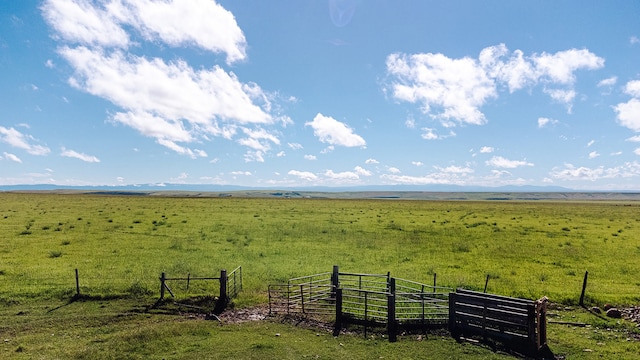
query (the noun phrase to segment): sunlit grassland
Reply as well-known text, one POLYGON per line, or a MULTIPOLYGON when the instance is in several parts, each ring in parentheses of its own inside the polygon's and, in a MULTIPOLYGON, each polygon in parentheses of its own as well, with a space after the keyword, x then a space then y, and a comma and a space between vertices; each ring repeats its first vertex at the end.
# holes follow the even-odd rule
MULTIPOLYGON (((535 299, 546 295, 561 308, 578 303, 584 272, 588 270, 587 304, 637 304, 640 299, 640 204, 636 202, 554 201, 433 201, 207 198, 0 193, 0 337, 0 358, 32 358, 38 354, 45 358, 327 358, 500 358, 486 349, 456 343, 450 338, 433 335, 418 343, 415 337, 402 338, 398 343, 344 336, 335 339, 324 332, 268 322, 222 325, 211 321, 178 319, 145 310, 159 297, 159 276, 164 271, 169 276, 216 276, 222 268, 229 270, 242 265, 244 289, 233 305, 240 307, 266 304, 268 284, 286 282, 288 278, 330 271, 334 263, 347 272, 381 273, 430 284, 436 273, 438 285, 482 290, 489 274, 488 292, 535 299), (88 300, 67 303, 75 293, 74 268, 79 270, 81 290, 88 300)), ((549 334, 552 350, 576 358, 634 358, 640 349, 637 341, 626 342, 624 332, 634 325, 600 318, 579 310, 560 314, 560 320, 586 322, 599 328, 578 328, 550 325, 549 334)))
POLYGON ((439 285, 483 289, 486 275, 490 277, 487 291, 535 299, 545 295, 558 302, 571 303, 577 301, 585 271, 589 271, 588 299, 598 302, 635 303, 640 295, 640 270, 637 264, 640 250, 640 204, 599 202, 468 202, 361 200, 196 198, 128 197, 84 195, 28 194, 0 193, 0 277, 12 296, 57 294, 74 290, 74 269, 79 269, 83 291, 98 294, 126 293, 133 288, 156 292, 160 272, 166 272, 170 276, 195 276, 216 275, 222 267, 229 270, 243 265, 245 290, 239 301, 264 302, 267 284, 282 282, 293 277, 328 271, 336 263, 346 272, 390 273, 394 276, 431 284, 435 272, 439 285))

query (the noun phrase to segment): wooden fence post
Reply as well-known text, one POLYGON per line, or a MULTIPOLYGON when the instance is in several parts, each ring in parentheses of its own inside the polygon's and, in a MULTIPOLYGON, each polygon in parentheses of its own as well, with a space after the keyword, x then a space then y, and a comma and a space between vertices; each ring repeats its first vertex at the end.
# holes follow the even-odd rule
POLYGON ((343 293, 341 288, 337 288, 335 289, 336 309, 336 316, 333 333, 333 336, 336 337, 339 335, 342 328, 342 309, 343 293))
POLYGON ((76 297, 80 297, 81 293, 80 295, 79 277, 79 273, 77 267, 75 270, 76 288, 76 297))
POLYGON ((588 275, 588 271, 586 271, 584 277, 583 283, 579 304, 582 307, 584 307, 584 300, 587 283, 588 275))
POLYGON ((435 291, 437 277, 437 275, 435 272, 433 275, 433 281, 434 293, 435 291))
POLYGON ((164 299, 165 291, 165 282, 166 276, 164 272, 162 272, 161 275, 160 280, 161 284, 160 289, 160 298, 161 300, 164 299))
POLYGON ((453 337, 457 339, 458 337, 457 325, 456 320, 456 311, 455 307, 456 301, 456 293, 454 292, 450 292, 449 295, 449 319, 448 324, 449 330, 452 336, 453 337))
POLYGON ((490 276, 488 273, 486 276, 486 279, 484 289, 484 293, 488 292, 487 291, 487 288, 490 276))
POLYGON ((389 287, 390 292, 388 296, 388 304, 387 308, 388 312, 387 316, 388 324, 388 334, 390 342, 397 342, 397 331, 396 310, 395 295, 396 287, 396 283, 395 278, 389 278, 389 287))
POLYGON ((225 308, 229 299, 227 292, 227 271, 223 268, 220 273, 220 298, 225 304, 225 308))
POLYGON ((333 265, 333 268, 331 278, 331 283, 332 287, 331 292, 331 298, 335 298, 336 296, 336 290, 339 286, 339 266, 337 265, 333 265))

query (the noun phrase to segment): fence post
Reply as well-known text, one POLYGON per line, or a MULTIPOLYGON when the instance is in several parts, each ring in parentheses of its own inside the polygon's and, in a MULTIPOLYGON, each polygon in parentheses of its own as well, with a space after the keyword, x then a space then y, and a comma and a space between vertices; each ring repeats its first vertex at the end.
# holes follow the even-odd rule
POLYGON ((334 327, 333 336, 336 337, 339 335, 342 327, 342 308, 343 294, 342 289, 338 288, 335 288, 336 310, 336 317, 334 327))
POLYGON ((485 286, 484 289, 484 293, 488 292, 487 291, 487 288, 490 276, 488 273, 486 276, 485 286))
POLYGON ((161 300, 164 299, 165 291, 165 282, 166 276, 164 272, 162 272, 161 275, 160 280, 161 284, 160 289, 160 298, 161 300))
POLYGON ((586 271, 584 277, 583 283, 579 304, 582 307, 584 307, 584 300, 587 283, 588 275, 588 271, 586 271))
POLYGON ((435 291, 437 277, 437 275, 435 272, 433 277, 433 281, 434 293, 435 291))
POLYGON ((223 268, 220 273, 220 299, 225 303, 225 307, 227 306, 226 305, 229 300, 227 292, 227 271, 223 268))
POLYGON ((304 295, 304 285, 302 284, 300 284, 300 295, 302 311, 303 315, 305 312, 304 295))
POLYGON ((79 278, 79 273, 77 267, 75 270, 76 288, 76 297, 80 297, 80 293, 79 278))
POLYGON ((395 291, 396 289, 395 278, 390 278, 389 281, 390 292, 388 296, 388 302, 387 307, 388 315, 387 313, 388 327, 388 336, 390 342, 397 342, 397 327, 396 314, 395 291))
POLYGON ((455 307, 456 293, 454 292, 450 292, 449 295, 449 320, 448 324, 449 330, 453 337, 457 339, 458 337, 457 325, 456 320, 456 312, 455 307))
POLYGON ((333 268, 331 278, 331 283, 332 287, 331 292, 331 298, 336 298, 336 290, 339 286, 339 266, 337 265, 333 265, 333 268))

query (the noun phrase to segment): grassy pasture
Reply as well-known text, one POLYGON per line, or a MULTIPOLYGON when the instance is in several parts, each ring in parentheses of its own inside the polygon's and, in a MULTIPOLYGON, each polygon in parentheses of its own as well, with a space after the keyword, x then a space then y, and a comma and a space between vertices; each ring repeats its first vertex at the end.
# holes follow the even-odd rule
MULTIPOLYGON (((10 340, 12 355, 30 357, 26 349, 46 350, 39 337, 55 327, 46 312, 75 293, 74 268, 80 271, 81 292, 101 300, 112 298, 130 308, 130 298, 139 298, 138 302, 151 303, 158 294, 160 272, 166 272, 168 276, 216 276, 222 268, 244 267, 244 290, 235 302, 238 307, 267 303, 267 284, 284 282, 289 278, 329 271, 335 263, 347 272, 390 273, 394 276, 430 284, 436 272, 439 285, 483 290, 486 274, 490 276, 488 292, 535 299, 545 295, 558 304, 576 305, 580 294, 584 272, 589 270, 588 304, 637 304, 640 299, 640 206, 639 202, 563 201, 434 201, 202 198, 0 193, 0 304, 11 312, 2 314, 5 325, 0 325, 0 334, 10 339, 20 330, 29 333, 17 347, 10 340), (28 313, 34 316, 21 317, 14 314, 28 313)), ((202 324, 177 325, 151 314, 135 316, 131 323, 116 309, 113 324, 98 316, 102 310, 94 303, 71 304, 91 319, 86 330, 94 340, 100 331, 107 331, 105 343, 93 343, 66 353, 50 352, 48 357, 99 357, 91 352, 104 346, 106 352, 119 353, 112 341, 128 343, 138 336, 143 348, 131 350, 134 358, 156 353, 144 346, 158 346, 152 335, 157 332, 185 340, 190 346, 207 348, 212 340, 203 340, 209 333, 253 333, 258 338, 277 331, 264 329, 270 325, 285 336, 298 336, 301 344, 314 341, 316 333, 298 333, 280 325, 247 324, 218 331, 202 324)), ((358 349, 351 358, 365 358, 390 346, 382 340, 374 350, 370 341, 322 338, 334 346, 348 342, 358 349)), ((582 352, 584 336, 563 328, 556 333, 559 348, 567 352, 582 352)), ((284 348, 268 339, 255 342, 248 353, 287 358, 277 351, 297 348, 293 343, 284 348)), ((598 349, 611 354, 637 353, 638 345, 598 349)), ((479 358, 498 355, 464 347, 458 350, 479 358)), ((350 357, 334 355, 322 346, 315 352, 329 358, 350 357)), ((288 358, 302 358, 307 344, 288 358)), ((446 340, 442 354, 455 354, 446 340)), ((83 330, 69 331, 69 338, 80 337, 83 330)), ((601 320, 606 328, 626 326, 601 320)), ((103 309, 115 306, 104 300, 103 309)), ((186 351, 173 357, 188 358, 186 351)), ((196 348, 194 358, 203 356, 196 348)), ((72 310, 64 307, 54 313, 72 310)))

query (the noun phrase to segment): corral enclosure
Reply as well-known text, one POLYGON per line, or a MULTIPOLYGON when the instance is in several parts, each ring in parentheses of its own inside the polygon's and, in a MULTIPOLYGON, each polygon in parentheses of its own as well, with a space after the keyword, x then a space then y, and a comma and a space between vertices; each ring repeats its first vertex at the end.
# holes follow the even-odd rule
POLYGON ((553 302, 576 303, 580 295, 584 272, 589 271, 587 302, 637 303, 640 293, 638 258, 640 254, 640 203, 632 201, 433 201, 288 199, 121 196, 32 193, 0 193, 0 263, 1 297, 58 297, 74 292, 74 269, 79 269, 83 293, 106 295, 128 293, 155 297, 159 276, 163 271, 172 276, 209 276, 240 265, 244 268, 244 289, 237 301, 244 304, 267 303, 267 284, 321 271, 337 263, 346 271, 386 272, 390 270, 397 276, 429 284, 437 273, 438 285, 482 290, 489 274, 488 292, 534 300, 546 294, 553 302))

